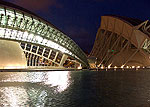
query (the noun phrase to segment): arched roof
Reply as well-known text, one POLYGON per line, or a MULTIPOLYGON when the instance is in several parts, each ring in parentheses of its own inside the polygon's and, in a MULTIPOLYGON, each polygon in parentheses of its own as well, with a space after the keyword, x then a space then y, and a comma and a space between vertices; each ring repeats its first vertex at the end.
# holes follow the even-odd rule
POLYGON ((80 62, 85 66, 88 66, 87 58, 85 54, 84 53, 75 42, 53 25, 49 22, 31 12, 18 6, 8 2, 0 1, 0 32, 1 30, 0 38, 2 39, 6 39, 18 41, 27 42, 52 48, 73 57, 80 62))
POLYGON ((130 24, 134 26, 136 26, 142 23, 143 21, 135 18, 131 18, 123 16, 115 15, 105 15, 108 16, 113 16, 111 17, 120 18, 118 19, 123 20, 130 24))

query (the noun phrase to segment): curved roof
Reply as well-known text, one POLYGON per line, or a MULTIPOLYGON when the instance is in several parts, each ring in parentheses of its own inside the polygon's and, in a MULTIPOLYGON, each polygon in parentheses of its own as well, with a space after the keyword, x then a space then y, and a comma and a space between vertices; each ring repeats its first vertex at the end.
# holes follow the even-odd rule
POLYGON ((45 20, 31 12, 27 10, 8 2, 0 1, 0 28, 1 32, 4 32, 5 30, 5 34, 0 33, 0 38, 5 39, 15 40, 18 41, 29 42, 35 44, 53 48, 54 49, 62 52, 69 55, 69 56, 73 57, 80 62, 85 66, 88 66, 88 63, 86 55, 84 53, 75 42, 49 22, 45 20), (11 32, 10 34, 8 33, 11 32))
MULTIPOLYGON (((0 1, 0 5, 2 5, 13 8, 20 10, 27 13, 35 16, 38 17, 48 23, 52 25, 50 26, 53 26, 55 28, 61 30, 58 28, 48 21, 34 13, 24 8, 19 6, 12 3, 1 0, 0 1)), ((64 33, 65 32, 63 32, 63 33, 64 33)), ((61 32, 62 32, 62 31, 61 31, 61 32)))
POLYGON ((105 15, 107 16, 111 16, 117 18, 118 18, 127 22, 134 26, 136 26, 142 23, 143 21, 135 18, 131 18, 123 16, 115 15, 105 15))

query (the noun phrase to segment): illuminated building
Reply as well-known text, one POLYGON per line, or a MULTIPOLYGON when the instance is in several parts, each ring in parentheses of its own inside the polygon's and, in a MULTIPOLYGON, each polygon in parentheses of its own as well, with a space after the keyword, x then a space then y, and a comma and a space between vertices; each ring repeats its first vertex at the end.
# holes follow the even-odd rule
POLYGON ((127 66, 150 66, 150 23, 147 19, 147 21, 143 21, 136 19, 119 16, 111 15, 107 15, 109 16, 102 16, 101 19, 101 24, 99 29, 98 30, 95 42, 92 50, 90 54, 90 56, 95 56, 97 59, 97 65, 100 66, 102 65, 107 66, 116 66, 120 67, 127 66))
MULTIPOLYGON (((49 22, 43 19, 29 11, 13 4, 7 2, 1 1, 0 2, 0 39, 2 40, 13 41, 19 44, 22 48, 22 50, 25 54, 27 62, 27 66, 33 66, 31 67, 38 66, 46 66, 63 67, 67 60, 69 63, 70 61, 74 63, 74 67, 75 67, 81 64, 83 68, 84 67, 88 67, 88 63, 86 55, 84 53, 75 42, 53 25, 49 22)), ((16 65, 14 64, 15 65, 10 65, 12 66, 16 65)), ((14 48, 16 47, 11 47, 14 48)))

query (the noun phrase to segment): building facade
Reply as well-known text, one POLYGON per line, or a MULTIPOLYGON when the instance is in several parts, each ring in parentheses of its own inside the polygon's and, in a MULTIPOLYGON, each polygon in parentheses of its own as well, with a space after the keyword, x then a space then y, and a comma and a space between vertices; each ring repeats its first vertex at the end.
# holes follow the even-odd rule
POLYGON ((0 2, 0 39, 2 40, 13 41, 17 43, 21 46, 26 58, 27 64, 27 66, 45 66, 66 67, 76 67, 80 65, 84 67, 88 67, 88 63, 86 55, 84 53, 75 42, 64 33, 57 28, 49 22, 45 20, 31 12, 23 8, 7 2, 1 1, 0 2))
POLYGON ((101 19, 101 24, 99 29, 98 30, 93 48, 90 54, 90 56, 95 56, 97 59, 97 64, 99 67, 102 66, 117 66, 121 67, 128 66, 150 66, 150 23, 147 19, 147 21, 143 21, 136 19, 119 16, 111 15, 107 15, 109 16, 102 16, 101 19))

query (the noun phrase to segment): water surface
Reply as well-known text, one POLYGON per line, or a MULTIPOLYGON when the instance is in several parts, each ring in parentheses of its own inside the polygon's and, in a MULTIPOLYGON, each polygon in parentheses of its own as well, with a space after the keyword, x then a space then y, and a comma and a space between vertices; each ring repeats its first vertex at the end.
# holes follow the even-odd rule
POLYGON ((101 71, 103 72, 97 71, 61 71, 39 72, 0 72, 0 107, 116 107, 150 107, 150 70, 130 71, 101 71))

